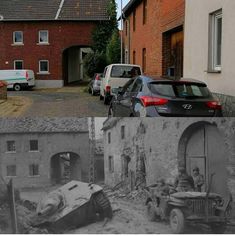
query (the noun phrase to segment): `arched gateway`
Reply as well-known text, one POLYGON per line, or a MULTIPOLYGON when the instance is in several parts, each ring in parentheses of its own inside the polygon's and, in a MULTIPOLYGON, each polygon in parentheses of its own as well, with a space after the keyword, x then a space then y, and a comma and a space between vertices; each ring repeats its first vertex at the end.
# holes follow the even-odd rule
POLYGON ((56 154, 51 157, 50 166, 50 173, 51 183, 54 184, 63 184, 68 182, 72 180, 81 180, 81 161, 79 155, 75 153, 69 152, 63 152, 65 153, 60 153, 56 154))
POLYGON ((225 144, 221 134, 216 126, 211 124, 207 122, 198 122, 188 127, 184 132, 180 140, 178 153, 179 165, 186 167, 187 171, 192 176, 194 167, 198 167, 205 180, 205 184, 201 190, 207 190, 211 180, 211 191, 220 194, 225 197, 228 197, 229 193, 227 182, 228 179, 226 165, 227 167, 227 152, 225 144))

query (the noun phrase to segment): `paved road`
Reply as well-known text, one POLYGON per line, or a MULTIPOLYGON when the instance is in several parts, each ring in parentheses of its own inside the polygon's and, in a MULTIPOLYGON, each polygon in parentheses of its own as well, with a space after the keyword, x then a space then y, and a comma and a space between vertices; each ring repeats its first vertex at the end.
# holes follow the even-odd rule
POLYGON ((23 91, 19 92, 9 91, 9 96, 12 97, 18 96, 19 97, 23 97, 31 100, 31 105, 19 116, 24 117, 78 117, 87 117, 91 116, 100 117, 107 117, 108 107, 103 104, 99 99, 99 96, 92 96, 86 92, 84 92, 84 87, 79 88, 77 87, 66 87, 68 88, 56 89, 52 89, 29 91, 23 91))

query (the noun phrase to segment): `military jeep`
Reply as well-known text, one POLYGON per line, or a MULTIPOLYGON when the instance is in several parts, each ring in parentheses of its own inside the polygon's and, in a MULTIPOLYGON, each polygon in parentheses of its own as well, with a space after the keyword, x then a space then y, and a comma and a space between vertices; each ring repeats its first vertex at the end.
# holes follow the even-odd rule
POLYGON ((209 225, 213 233, 222 233, 226 230, 226 226, 229 221, 231 211, 230 206, 231 200, 224 201, 220 195, 214 193, 198 192, 177 192, 167 195, 156 194, 156 188, 149 187, 147 190, 147 194, 148 196, 146 201, 147 209, 147 213, 149 220, 153 221, 157 220, 164 220, 169 221, 172 231, 177 234, 184 233, 186 225, 190 223, 197 223, 209 225))

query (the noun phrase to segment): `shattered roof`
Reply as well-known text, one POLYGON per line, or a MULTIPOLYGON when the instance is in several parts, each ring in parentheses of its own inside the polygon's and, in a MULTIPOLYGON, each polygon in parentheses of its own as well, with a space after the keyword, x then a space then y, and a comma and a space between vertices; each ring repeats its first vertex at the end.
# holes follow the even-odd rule
POLYGON ((115 126, 118 122, 118 121, 122 119, 123 118, 108 118, 108 119, 104 121, 102 130, 107 131, 109 129, 110 129, 115 126))
POLYGON ((108 0, 0 0, 0 14, 3 18, 2 21, 28 21, 32 20, 36 21, 49 20, 63 20, 86 21, 108 20, 107 11, 107 6, 108 0))
POLYGON ((72 133, 83 132, 89 132, 88 129, 88 125, 87 118, 17 118, 8 119, 10 118, 6 119, 0 119, 0 134, 9 133, 59 133, 68 132, 72 133))

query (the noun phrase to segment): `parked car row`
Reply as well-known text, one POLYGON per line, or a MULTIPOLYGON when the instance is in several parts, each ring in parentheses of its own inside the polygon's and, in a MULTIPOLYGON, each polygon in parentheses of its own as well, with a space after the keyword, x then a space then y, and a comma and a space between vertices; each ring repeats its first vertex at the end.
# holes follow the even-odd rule
POLYGON ((100 100, 103 100, 105 105, 109 105, 109 109, 108 116, 111 117, 222 117, 222 106, 213 96, 206 84, 198 80, 181 78, 177 80, 161 77, 155 78, 142 75, 141 67, 137 65, 119 64, 114 64, 106 67, 102 75, 96 74, 91 82, 93 87, 89 87, 89 92, 98 91, 98 89, 95 90, 95 80, 99 81, 100 93, 100 100), (100 79, 96 79, 98 75, 100 79))

